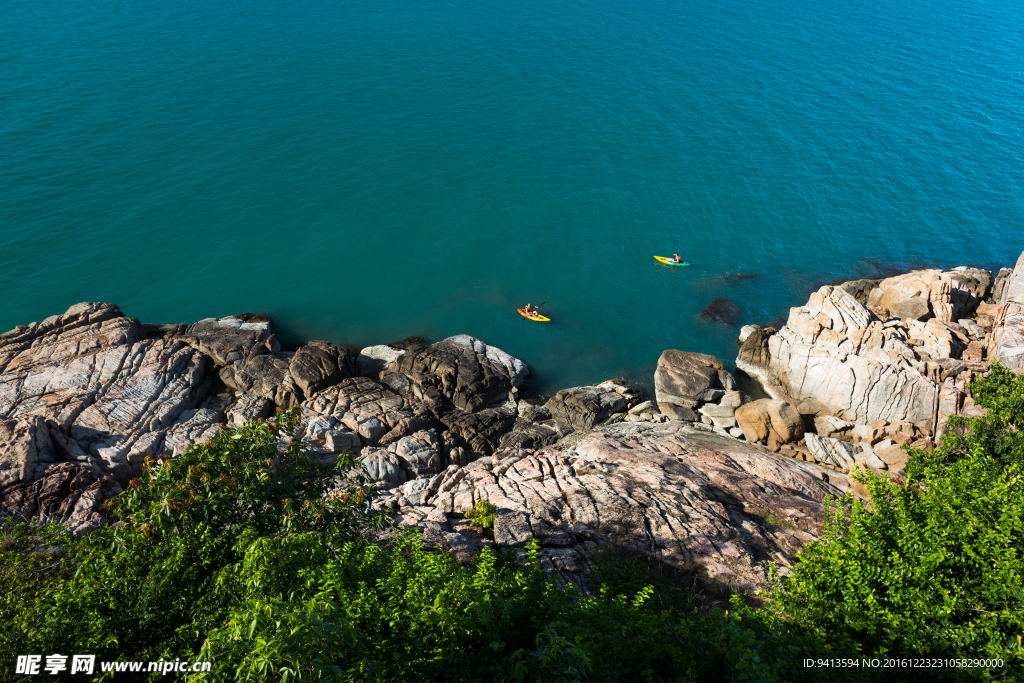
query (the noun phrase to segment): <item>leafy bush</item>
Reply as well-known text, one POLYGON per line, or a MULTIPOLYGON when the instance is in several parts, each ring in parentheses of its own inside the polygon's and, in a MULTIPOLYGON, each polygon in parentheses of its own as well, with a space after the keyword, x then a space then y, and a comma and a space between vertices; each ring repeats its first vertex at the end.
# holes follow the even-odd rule
POLYGON ((486 530, 492 528, 497 516, 497 507, 489 502, 484 500, 476 502, 476 505, 465 513, 465 517, 471 520, 470 525, 479 527, 486 530))
MULTIPOLYGON (((296 426, 297 410, 272 423, 252 422, 237 430, 227 429, 203 446, 162 464, 148 462, 141 477, 132 481, 127 491, 109 503, 119 523, 76 539, 61 539, 68 549, 64 573, 50 576, 50 583, 20 609, 3 617, 19 624, 19 636, 4 644, 21 652, 34 651, 95 653, 99 659, 153 660, 167 656, 190 658, 237 603, 235 571, 251 544, 262 538, 294 543, 312 533, 324 549, 340 548, 362 529, 384 521, 368 512, 367 503, 374 490, 354 475, 355 461, 343 455, 334 468, 319 464, 301 452, 295 443, 282 451, 278 440, 296 426), (343 476, 349 484, 341 493, 332 492, 343 476)), ((3 575, 5 593, 23 591, 29 580, 21 570, 3 575)), ((286 581, 286 577, 265 575, 267 582, 286 581)), ((4 566, 10 567, 15 560, 6 554, 4 566)))
POLYGON ((191 675, 191 680, 304 681, 825 681, 830 672, 803 667, 803 658, 856 654, 857 646, 843 636, 826 638, 775 617, 745 608, 707 615, 675 609, 672 600, 659 600, 645 580, 651 569, 623 570, 615 586, 590 597, 557 588, 545 578, 536 542, 527 549, 525 566, 504 559, 485 548, 467 568, 446 553, 425 549, 418 530, 391 531, 390 540, 371 541, 363 531, 382 528, 387 520, 369 509, 374 490, 363 481, 351 458, 342 457, 333 469, 316 463, 292 445, 282 453, 279 441, 297 420, 293 412, 272 423, 250 423, 166 463, 148 465, 142 477, 112 504, 118 524, 75 539, 51 529, 49 540, 68 549, 62 560, 44 565, 24 549, 28 526, 9 532, 6 550, 1 549, 0 658, 9 663, 23 653, 93 653, 100 660, 146 661, 164 658, 213 661, 214 671, 191 675))
POLYGON ((1018 638, 1024 629, 1024 469, 1021 439, 1023 379, 995 366, 991 375, 972 384, 976 402, 990 409, 987 417, 950 421, 951 430, 933 454, 913 451, 907 486, 865 472, 854 475, 870 491, 870 506, 850 497, 828 508, 822 540, 805 548, 788 579, 778 579, 770 598, 774 613, 818 629, 819 633, 849 633, 868 648, 900 655, 925 654, 965 658, 1002 657, 1009 667, 991 674, 1019 675, 1024 661, 1018 638))

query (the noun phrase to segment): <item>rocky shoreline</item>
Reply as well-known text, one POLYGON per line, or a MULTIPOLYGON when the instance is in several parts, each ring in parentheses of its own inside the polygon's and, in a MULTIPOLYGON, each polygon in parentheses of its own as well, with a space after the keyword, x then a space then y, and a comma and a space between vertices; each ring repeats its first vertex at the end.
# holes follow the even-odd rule
POLYGON ((770 398, 751 401, 718 357, 667 349, 658 361, 653 401, 616 380, 562 390, 546 401, 519 396, 530 371, 525 363, 480 340, 462 334, 430 345, 414 341, 355 350, 318 340, 284 352, 269 321, 243 316, 169 325, 140 323, 109 303, 81 303, 56 316, 0 334, 0 506, 5 514, 29 520, 58 520, 83 533, 106 522, 104 503, 140 474, 145 459, 172 458, 228 426, 298 406, 303 418, 293 437, 324 460, 352 450, 384 492, 378 503, 395 510, 399 524, 423 527, 425 538, 466 560, 484 544, 521 549, 533 537, 542 544, 546 569, 581 586, 590 551, 599 546, 622 546, 741 590, 765 587, 771 562, 785 569, 803 545, 819 537, 823 500, 860 488, 847 474, 860 467, 900 480, 907 457, 902 446, 932 449, 952 415, 976 415, 965 386, 995 359, 1015 371, 1024 370, 1024 257, 996 274, 977 269, 923 270, 881 280, 862 280, 821 288, 779 328, 744 326, 736 368, 761 382, 770 398), (481 499, 499 507, 492 537, 469 528, 463 514, 481 499))

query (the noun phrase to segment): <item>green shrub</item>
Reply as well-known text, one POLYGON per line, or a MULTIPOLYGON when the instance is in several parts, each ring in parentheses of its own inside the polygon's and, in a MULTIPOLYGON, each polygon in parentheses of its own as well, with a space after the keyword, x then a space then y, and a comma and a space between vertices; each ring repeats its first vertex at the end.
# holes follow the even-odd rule
MULTIPOLYGON (((127 491, 111 502, 112 513, 121 522, 81 537, 60 539, 67 549, 66 570, 3 616, 6 623, 19 623, 19 632, 4 643, 3 656, 33 651, 94 653, 98 659, 154 660, 165 656, 187 658, 197 653, 210 631, 220 626, 237 603, 237 568, 252 544, 263 538, 293 543, 313 533, 326 552, 343 546, 364 528, 384 521, 366 510, 373 491, 355 472, 355 462, 343 455, 334 468, 319 464, 302 453, 295 443, 282 453, 277 445, 281 435, 295 428, 297 410, 273 423, 252 422, 237 430, 226 429, 213 440, 161 465, 148 462, 141 477, 132 481, 127 491), (346 478, 348 486, 338 494, 332 492, 340 477, 346 478)), ((5 554, 4 593, 22 594, 33 585, 23 570, 10 570, 13 559, 5 554)), ((269 584, 291 582, 285 575, 263 574, 269 584)))
POLYGON ((279 454, 279 438, 295 424, 294 412, 274 423, 250 423, 163 465, 149 464, 142 477, 112 504, 118 524, 75 539, 57 529, 47 530, 50 542, 67 548, 67 555, 46 565, 26 551, 27 525, 10 531, 1 552, 0 659, 8 663, 23 653, 92 653, 100 660, 146 661, 165 658, 212 661, 215 669, 189 678, 204 681, 689 681, 826 681, 830 672, 803 667, 805 657, 836 657, 858 652, 856 644, 842 636, 824 638, 801 626, 746 608, 707 615, 687 611, 644 582, 652 568, 622 569, 617 584, 590 597, 557 588, 545 578, 537 543, 528 546, 525 566, 503 559, 485 548, 467 568, 446 553, 425 549, 418 530, 390 531, 390 540, 372 540, 362 531, 383 528, 386 519, 369 511, 374 490, 361 479, 353 459, 344 456, 333 469, 316 463, 293 446, 279 454))
POLYGON ((913 452, 907 486, 866 473, 853 475, 870 491, 870 506, 850 497, 832 504, 826 511, 823 539, 804 548, 788 579, 778 579, 769 597, 773 612, 824 633, 848 633, 871 650, 899 655, 925 654, 964 658, 1003 658, 1008 667, 990 675, 1020 675, 1024 661, 1018 638, 1024 630, 1024 467, 1020 442, 1022 379, 996 366, 990 376, 972 384, 977 403, 989 407, 989 416, 968 420, 950 419, 950 430, 934 453, 913 452))
POLYGON ((474 507, 465 513, 465 517, 471 520, 470 525, 479 527, 484 530, 492 528, 497 516, 497 507, 489 502, 484 500, 479 500, 474 507))

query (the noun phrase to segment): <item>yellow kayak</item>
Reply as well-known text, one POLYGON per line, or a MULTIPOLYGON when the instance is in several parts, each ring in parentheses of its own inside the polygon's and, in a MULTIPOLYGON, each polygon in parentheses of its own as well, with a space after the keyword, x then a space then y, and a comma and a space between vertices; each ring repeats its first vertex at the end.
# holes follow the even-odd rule
POLYGON ((550 319, 537 313, 529 314, 525 313, 525 309, 520 308, 516 310, 525 318, 530 320, 543 322, 546 321, 550 321, 550 319))
POLYGON ((664 264, 672 266, 688 266, 691 265, 687 262, 674 262, 671 258, 660 256, 654 256, 655 259, 664 264))

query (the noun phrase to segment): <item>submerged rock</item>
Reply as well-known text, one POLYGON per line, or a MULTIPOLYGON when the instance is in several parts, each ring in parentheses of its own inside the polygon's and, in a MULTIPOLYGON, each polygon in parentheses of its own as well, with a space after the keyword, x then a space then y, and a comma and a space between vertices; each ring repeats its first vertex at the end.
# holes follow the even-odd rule
POLYGON ((718 297, 713 300, 700 312, 700 317, 706 321, 724 324, 728 325, 732 325, 739 314, 739 306, 733 301, 725 297, 718 297))

